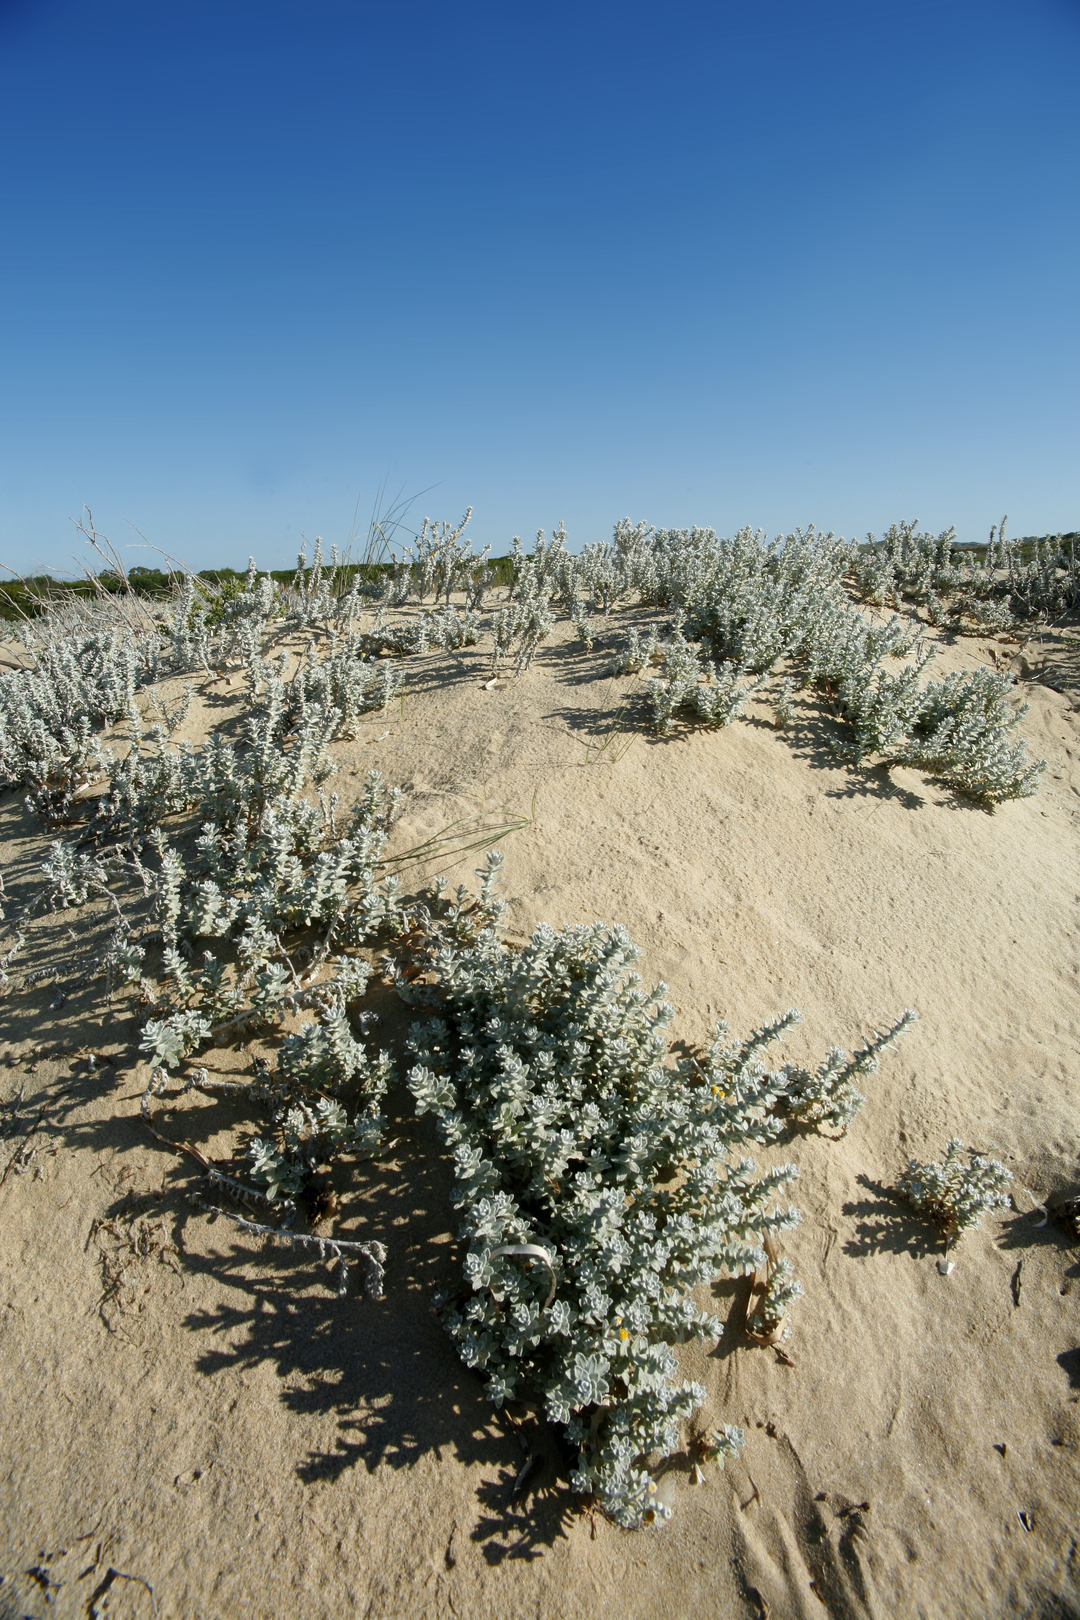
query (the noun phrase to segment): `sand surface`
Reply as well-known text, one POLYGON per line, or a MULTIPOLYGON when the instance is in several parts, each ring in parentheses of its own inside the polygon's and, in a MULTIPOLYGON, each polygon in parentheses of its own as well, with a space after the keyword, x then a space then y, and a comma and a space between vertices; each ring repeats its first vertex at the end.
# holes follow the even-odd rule
MULTIPOLYGON (((758 1158, 797 1161, 802 1224, 784 1242, 806 1289, 785 1350, 700 1346, 682 1359, 709 1392, 699 1427, 734 1421, 748 1433, 741 1460, 696 1486, 678 1458, 660 1482, 673 1520, 633 1533, 576 1511, 553 1442, 514 1501, 521 1448, 431 1314, 432 1293, 457 1281, 448 1167, 427 1120, 416 1121, 403 1088, 390 1099, 398 1142, 389 1159, 348 1172, 336 1229, 387 1244, 387 1298, 339 1300, 322 1264, 260 1243, 191 1205, 198 1167, 156 1144, 138 1118, 145 1078, 130 999, 107 1007, 98 983, 55 1008, 51 982, 7 993, 0 1051, 0 1615, 220 1616, 707 1617, 1065 1616, 1080 1614, 1080 1270, 1076 1240, 1030 1209, 1080 1189, 1077 900, 1080 883, 1080 698, 1076 638, 1048 632, 1023 649, 968 639, 943 648, 940 668, 1014 659, 1031 706, 1022 734, 1048 765, 1038 796, 984 813, 910 770, 853 772, 832 754, 833 722, 808 703, 782 734, 761 710, 725 730, 656 738, 617 723, 628 681, 603 677, 610 651, 583 652, 560 627, 529 675, 489 690, 483 649, 411 660, 404 709, 365 719, 360 738, 335 744, 343 801, 373 766, 406 792, 391 848, 407 849, 459 817, 533 816, 503 843, 509 934, 598 919, 624 923, 643 950, 642 975, 670 986, 674 1039, 695 1046, 722 1016, 741 1034, 792 1005, 804 1014, 786 1049, 795 1058, 853 1045, 912 1005, 920 1020, 866 1084, 869 1101, 843 1140, 801 1134, 758 1158), (891 1191, 907 1157, 940 1158, 950 1134, 999 1154, 1014 1173, 1015 1208, 965 1237, 948 1278, 937 1271, 941 1242, 891 1191)), ((195 1093, 171 1121, 212 1156, 227 1159, 251 1113, 195 1093)), ((23 894, 49 843, 10 793, 0 799, 5 883, 23 894)), ((60 962, 78 946, 78 920, 50 918, 21 967, 60 962)), ((224 681, 203 685, 185 735, 227 724, 236 697, 224 681)), ((377 987, 382 1040, 398 1051, 414 1012, 377 987)), ((721 1317, 739 1308, 742 1284, 719 1279, 711 1295, 721 1317)), ((212 1049, 202 1062, 244 1073, 252 1053, 212 1049)), ((473 856, 447 872, 471 881, 473 856)))

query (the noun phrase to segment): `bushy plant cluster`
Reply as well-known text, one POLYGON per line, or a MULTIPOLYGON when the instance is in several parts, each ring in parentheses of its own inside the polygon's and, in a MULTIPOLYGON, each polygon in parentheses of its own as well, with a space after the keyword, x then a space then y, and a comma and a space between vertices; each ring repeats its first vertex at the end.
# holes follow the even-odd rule
POLYGON ((247 1148, 251 1179, 265 1190, 267 1201, 292 1200, 318 1185, 318 1178, 335 1156, 344 1153, 368 1158, 378 1153, 385 1140, 385 1124, 380 1104, 394 1076, 388 1052, 373 1053, 354 1033, 347 1010, 351 993, 361 994, 367 982, 367 970, 359 974, 352 963, 352 973, 334 981, 321 998, 322 1010, 318 1023, 307 1023, 286 1039, 279 1052, 277 1083, 264 1085, 261 1099, 270 1109, 271 1129, 267 1136, 253 1136, 247 1148), (346 1086, 361 1102, 351 1118, 337 1097, 346 1086))
POLYGON ((1058 615, 1080 607, 1080 563, 1074 535, 1007 541, 1004 521, 993 527, 986 548, 959 547, 952 527, 935 536, 919 530, 916 522, 892 525, 880 542, 871 537, 852 559, 852 577, 862 599, 881 605, 923 604, 933 624, 946 625, 962 633, 996 634, 1009 629, 1016 620, 1058 615))
POLYGON ((897 626, 896 641, 890 646, 891 625, 879 632, 859 624, 852 635, 824 649, 814 663, 819 677, 854 730, 845 751, 856 764, 872 759, 917 767, 957 788, 972 799, 990 804, 1034 794, 1046 761, 1031 761, 1014 731, 1027 712, 1027 704, 1014 707, 1010 701, 1013 684, 1010 675, 984 667, 950 674, 944 681, 920 680, 935 651, 924 642, 916 642, 914 659, 895 673, 884 667, 884 657, 912 650, 905 632, 897 626))
MULTIPOLYGON (((565 555, 565 532, 560 525, 549 544, 545 542, 543 531, 538 533, 533 553, 525 556, 516 537, 514 543, 514 575, 506 607, 491 614, 491 628, 493 637, 492 676, 498 674, 504 656, 513 655, 515 677, 529 671, 540 644, 553 632, 555 622, 551 601, 555 574, 565 555)), ((584 640, 591 641, 590 633, 585 629, 584 640)), ((576 623, 581 623, 579 612, 576 623)))
POLYGON ((414 548, 406 548, 406 559, 415 559, 418 595, 421 604, 429 592, 448 607, 454 591, 464 591, 469 609, 479 609, 489 582, 486 560, 491 549, 488 545, 478 554, 474 552, 471 540, 461 538, 472 514, 471 506, 459 524, 432 523, 425 517, 414 548))
POLYGON ((998 1159, 967 1150, 960 1139, 953 1138, 948 1141, 944 1162, 922 1164, 912 1158, 899 1181, 899 1190, 915 1209, 939 1225, 948 1236, 958 1238, 978 1225, 986 1212, 1009 1207, 1008 1189, 1012 1175, 998 1159))
MULTIPOLYGON (((237 1017, 237 998, 249 993, 253 1011, 264 1011, 299 986, 281 944, 282 934, 302 930, 315 937, 307 953, 313 962, 348 960, 341 957, 398 920, 400 909, 397 880, 377 875, 397 795, 387 795, 378 773, 370 773, 364 793, 341 830, 336 825, 333 797, 314 806, 301 793, 311 778, 304 770, 302 736, 285 772, 269 771, 255 726, 251 747, 230 757, 213 745, 180 757, 204 772, 201 781, 182 777, 175 798, 160 794, 156 780, 141 800, 126 775, 127 796, 114 791, 105 802, 123 832, 132 837, 145 832, 146 799, 168 814, 195 805, 211 814, 185 855, 157 825, 145 835, 159 867, 153 895, 155 918, 163 942, 165 971, 181 995, 190 995, 193 979, 184 945, 211 940, 228 941, 237 954, 237 980, 231 986, 219 978, 216 958, 204 951, 198 978, 220 1014, 237 1017)), ((350 976, 338 977, 350 1000, 362 993, 366 979, 359 966, 350 963, 350 976)), ((311 775, 317 782, 333 762, 315 750, 311 775)))
MULTIPOLYGON (((627 1526, 659 1513, 648 1457, 669 1455, 704 1391, 679 1379, 673 1346, 692 1338, 719 1338, 721 1324, 694 1299, 694 1290, 724 1272, 739 1276, 767 1263, 762 1243, 796 1224, 798 1213, 775 1202, 797 1173, 786 1163, 757 1178, 743 1148, 775 1141, 790 1118, 848 1121, 858 1105, 850 1082, 909 1021, 912 1014, 845 1065, 834 1052, 814 1075, 791 1066, 770 1073, 762 1053, 797 1017, 793 1013, 744 1042, 733 1041, 723 1025, 702 1059, 671 1062, 664 1032, 672 1014, 662 984, 646 993, 632 967, 639 954, 622 927, 539 928, 519 953, 500 944, 495 920, 466 948, 443 942, 428 995, 439 1014, 412 1029, 409 1085, 420 1113, 431 1112, 453 1157, 465 1255, 465 1293, 443 1304, 443 1320, 467 1365, 484 1372, 491 1400, 538 1399, 579 1450, 573 1488, 627 1526)), ((771 1322, 801 1291, 784 1265, 775 1273, 763 1309, 771 1322)))
MULTIPOLYGON (((845 752, 852 761, 912 765, 933 774, 976 801, 991 804, 1034 793, 1044 763, 1030 761, 1014 732, 1025 711, 1009 703, 1010 677, 984 668, 936 682, 921 678, 933 653, 918 627, 895 616, 883 626, 871 623, 850 600, 849 584, 866 580, 866 555, 856 545, 809 529, 770 542, 747 527, 728 540, 707 529, 656 530, 622 520, 612 541, 569 554, 561 527, 527 557, 515 541, 514 608, 493 616, 494 669, 515 635, 521 637, 516 673, 528 667, 538 642, 551 632, 551 603, 565 607, 585 648, 591 648, 598 633, 589 615, 623 604, 670 608, 674 616, 670 636, 659 637, 654 624, 643 638, 635 626, 614 667, 617 673, 639 673, 651 663, 662 667, 647 685, 654 726, 668 732, 676 720, 713 726, 728 724, 779 669, 789 670, 775 696, 780 724, 790 724, 794 689, 818 691, 854 730, 845 752), (893 674, 886 661, 902 665, 893 674)), ((1020 564, 1010 551, 1014 579, 1020 564)))
POLYGON ((662 672, 645 683, 651 703, 654 729, 662 733, 670 732, 679 716, 694 724, 723 728, 743 713, 748 699, 766 683, 767 675, 741 680, 735 665, 727 660, 718 667, 683 636, 680 613, 669 638, 659 639, 654 631, 643 641, 632 627, 626 649, 615 661, 614 673, 638 673, 650 665, 659 665, 662 672))
POLYGON ((964 573, 964 590, 997 603, 989 582, 1008 576, 1020 592, 1034 567, 1058 578, 1043 552, 1023 561, 1014 543, 992 545, 985 564, 957 554, 949 533, 932 541, 903 524, 866 550, 810 528, 770 542, 750 528, 724 539, 707 529, 661 530, 620 521, 611 541, 570 555, 562 526, 527 552, 515 538, 510 589, 502 605, 480 614, 492 567, 463 535, 469 513, 459 525, 424 523, 414 547, 386 566, 379 586, 335 560, 326 568, 318 543, 312 566, 302 552, 292 587, 279 586, 253 568, 215 593, 204 581, 185 575, 152 634, 114 631, 110 641, 89 640, 79 655, 88 672, 59 669, 75 655, 65 648, 40 650, 37 669, 5 676, 0 691, 0 767, 8 781, 29 781, 58 824, 93 774, 92 729, 126 711, 137 682, 175 673, 212 674, 227 666, 258 670, 269 624, 313 636, 321 645, 294 683, 307 711, 340 712, 346 730, 364 713, 395 701, 402 688, 401 658, 474 646, 490 633, 492 676, 510 662, 515 677, 527 673, 562 609, 587 650, 601 633, 593 617, 620 605, 671 610, 670 633, 633 628, 615 669, 628 674, 656 665, 646 688, 654 726, 665 733, 676 723, 725 727, 757 692, 775 705, 778 724, 791 724, 795 691, 813 692, 852 728, 842 750, 855 763, 907 764, 924 770, 987 805, 1034 793, 1043 765, 1029 760, 1014 730, 1025 712, 1012 704, 1010 677, 984 668, 936 682, 925 677, 932 651, 918 626, 897 617, 875 625, 851 602, 851 585, 869 599, 900 602, 964 573), (374 624, 361 632, 360 615, 378 591, 374 624), (411 617, 401 611, 413 595, 421 606, 411 617), (450 601, 454 591, 466 594, 463 609, 450 601))
POLYGON ((142 984, 155 1014, 145 1024, 141 1046, 153 1068, 173 1069, 194 1058, 209 1040, 270 1030, 287 1014, 310 1008, 315 1014, 279 1046, 277 1079, 252 1093, 271 1112, 271 1134, 257 1134, 250 1147, 251 1178, 271 1200, 295 1197, 317 1166, 339 1152, 375 1152, 385 1133, 381 1102, 390 1079, 389 1058, 358 1039, 350 1013, 366 989, 371 968, 356 952, 365 942, 403 927, 398 883, 378 876, 393 804, 374 772, 343 830, 333 830, 328 806, 314 807, 294 792, 280 792, 256 806, 254 793, 241 802, 225 822, 206 822, 186 857, 158 827, 147 836, 141 855, 157 867, 150 877, 153 913, 147 937, 160 937, 163 985, 142 984), (345 1089, 356 1102, 351 1118, 336 1099, 345 1089))
POLYGON ((25 626, 21 642, 34 659, 30 667, 0 673, 0 786, 29 786, 33 808, 50 822, 61 822, 71 814, 75 796, 95 778, 95 732, 127 714, 137 687, 155 677, 159 661, 156 637, 137 638, 121 628, 76 637, 51 635, 25 626))
POLYGON ((804 1292, 802 1286, 794 1276, 794 1269, 789 1261, 781 1258, 771 1270, 761 1291, 757 1306, 747 1317, 747 1335, 756 1342, 774 1344, 788 1337, 790 1331, 786 1324, 787 1315, 804 1292))
POLYGON ((111 623, 83 635, 70 621, 71 611, 100 619, 101 604, 76 601, 19 628, 18 638, 31 661, 28 667, 0 674, 0 785, 31 787, 32 807, 54 824, 69 818, 76 796, 101 772, 95 732, 131 715, 135 692, 167 677, 189 673, 213 676, 232 666, 263 675, 261 651, 272 625, 286 631, 317 626, 330 641, 328 655, 306 658, 292 702, 340 712, 342 728, 350 726, 359 714, 393 701, 401 690, 401 674, 362 659, 367 649, 350 629, 361 608, 358 594, 335 595, 335 571, 325 576, 319 554, 300 588, 285 602, 268 576, 258 576, 251 562, 246 577, 228 590, 215 590, 194 575, 183 575, 156 625, 145 621, 135 629, 123 616, 124 600, 109 603, 117 609, 111 623))
MULTIPOLYGON (((608 593, 675 607, 672 637, 642 641, 634 629, 615 670, 634 673, 652 662, 665 667, 649 684, 655 727, 669 731, 676 714, 697 723, 726 725, 779 667, 790 671, 776 695, 781 723, 790 723, 795 687, 820 692, 853 730, 845 751, 852 761, 912 765, 933 774, 975 800, 989 804, 1034 793, 1044 762, 1031 762, 1013 731, 1027 710, 1010 704, 1011 678, 984 668, 935 682, 922 679, 934 651, 917 627, 897 617, 875 626, 849 601, 846 583, 854 548, 831 537, 800 531, 772 544, 748 529, 725 541, 707 530, 642 532, 627 525, 616 531, 616 545, 601 559, 604 573, 618 576, 608 593)), ((567 559, 575 592, 588 587, 591 560, 567 559)))
MULTIPOLYGON (((399 881, 380 870, 397 799, 372 772, 359 801, 339 826, 336 795, 323 789, 337 769, 327 745, 371 709, 385 707, 401 691, 401 669, 363 657, 359 637, 330 627, 310 639, 285 679, 291 653, 263 656, 271 593, 252 571, 216 630, 216 652, 230 633, 244 681, 240 719, 196 748, 175 738, 191 707, 190 686, 173 706, 148 693, 149 730, 134 698, 138 680, 154 673, 139 657, 139 644, 117 633, 106 644, 77 642, 67 658, 46 638, 37 669, 12 682, 14 713, 36 704, 39 738, 45 717, 56 718, 60 747, 68 746, 59 720, 62 704, 78 715, 81 780, 94 796, 66 794, 66 820, 88 822, 88 831, 54 842, 42 866, 43 887, 10 922, 15 938, 3 955, 4 972, 25 942, 25 924, 40 905, 76 909, 104 900, 112 933, 75 982, 103 974, 110 985, 139 984, 147 1014, 140 1047, 151 1065, 152 1081, 195 1060, 206 1043, 273 1029, 286 1015, 309 1009, 315 1015, 280 1045, 277 1080, 251 1092, 268 1109, 271 1126, 252 1141, 250 1178, 270 1200, 294 1195, 318 1164, 336 1152, 374 1151, 383 1135, 381 1100, 389 1080, 389 1058, 366 1047, 363 1014, 353 1013, 371 972, 359 948, 403 928, 399 881), (91 729, 103 716, 124 717, 107 743, 91 729), (348 1090, 350 1113, 336 1098, 348 1090)), ((183 586, 173 618, 200 638, 206 625, 183 586)), ((4 760, 27 780, 26 752, 10 746, 4 760)), ((166 666, 189 662, 191 648, 174 646, 160 656, 166 666)), ((56 822, 56 795, 45 802, 40 788, 29 803, 56 822)))
POLYGON ((453 592, 464 593, 466 613, 479 611, 496 571, 488 561, 490 545, 478 553, 474 551, 471 538, 463 535, 472 515, 471 506, 458 524, 430 521, 426 516, 413 542, 391 557, 379 595, 382 609, 402 607, 413 594, 422 605, 429 596, 449 608, 453 592))

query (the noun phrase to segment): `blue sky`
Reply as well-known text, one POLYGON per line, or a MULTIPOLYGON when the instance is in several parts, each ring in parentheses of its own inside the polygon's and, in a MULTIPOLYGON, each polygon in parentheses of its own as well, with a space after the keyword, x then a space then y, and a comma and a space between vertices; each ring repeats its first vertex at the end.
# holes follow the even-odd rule
POLYGON ((82 503, 116 544, 147 539, 196 566, 290 563, 302 533, 342 544, 381 486, 423 493, 412 514, 456 517, 472 503, 476 538, 496 548, 563 519, 574 543, 606 537, 616 517, 782 531, 803 523, 860 535, 904 515, 978 539, 1007 510, 1013 534, 1080 527, 1080 0, 761 0, 602 4, 277 3, 273 0, 0 0, 0 560, 17 569, 71 566, 82 503))

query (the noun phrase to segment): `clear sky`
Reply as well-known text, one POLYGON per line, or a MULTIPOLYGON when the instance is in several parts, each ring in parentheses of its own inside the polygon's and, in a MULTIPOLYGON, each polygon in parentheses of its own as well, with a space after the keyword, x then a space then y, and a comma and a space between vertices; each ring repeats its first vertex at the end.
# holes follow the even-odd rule
POLYGON ((858 536, 905 516, 979 540, 1006 510, 1014 535, 1080 525, 1080 0, 572 0, 534 4, 384 0, 0 0, 0 560, 19 570, 71 564, 82 503, 118 545, 145 537, 195 566, 290 563, 302 533, 342 544, 383 483, 422 494, 412 514, 455 518, 472 503, 476 538, 496 548, 564 519, 573 544, 606 537, 616 517, 779 531, 810 523, 858 536))

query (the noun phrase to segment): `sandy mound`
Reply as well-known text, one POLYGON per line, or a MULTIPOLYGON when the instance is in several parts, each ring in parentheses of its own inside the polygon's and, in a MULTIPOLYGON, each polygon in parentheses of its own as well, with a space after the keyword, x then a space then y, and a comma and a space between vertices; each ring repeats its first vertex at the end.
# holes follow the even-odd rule
MULTIPOLYGON (((701 1427, 728 1420, 748 1431, 742 1459, 697 1487, 679 1462, 661 1480, 675 1515, 668 1525, 629 1533, 577 1513, 553 1442, 513 1495, 524 1454, 513 1428, 497 1418, 430 1312, 431 1294, 457 1282, 449 1171, 433 1132, 395 1092, 395 1153, 354 1173, 339 1227, 387 1244, 387 1299, 338 1298, 319 1261, 270 1247, 191 1206, 192 1164, 163 1150, 141 1126, 137 1027, 89 985, 57 1010, 49 980, 4 1003, 0 1359, 4 1404, 0 1612, 24 1615, 311 1616, 1048 1616, 1080 1613, 1080 1349, 1078 1245, 1060 1224, 1029 1215, 1035 1204, 1076 1192, 1080 1174, 1076 1068, 1080 753, 1075 639, 1048 635, 1023 653, 1029 749, 1050 762, 1038 795, 986 814, 911 771, 857 773, 835 762, 828 720, 808 706, 779 734, 761 711, 723 731, 653 738, 619 716, 626 683, 604 679, 605 650, 589 654, 557 635, 527 677, 490 688, 484 652, 428 655, 410 676, 404 704, 334 746, 343 800, 373 766, 407 791, 392 848, 408 849, 458 817, 533 817, 502 844, 511 937, 546 922, 622 921, 643 950, 643 974, 670 986, 676 1039, 694 1045, 724 1016, 742 1034, 792 1005, 805 1017, 786 1047, 795 1058, 855 1044, 912 1005, 921 1018, 868 1083, 869 1101, 844 1140, 803 1135, 770 1155, 799 1162, 802 1223, 784 1246, 806 1288, 783 1359, 767 1348, 695 1350, 683 1362, 710 1392, 701 1427), (1016 1209, 965 1238, 950 1277, 937 1271, 940 1241, 891 1191, 907 1157, 938 1158, 953 1133, 1012 1168, 1016 1209)), ((7 887, 27 882, 48 844, 10 793, 0 803, 7 887)), ((202 1097, 183 1115, 190 1139, 225 1155, 236 1123, 227 1101, 202 1097)), ((206 682, 185 733, 194 740, 228 721, 232 693, 206 682)), ((374 997, 387 1043, 398 1049, 412 1014, 387 990, 374 997)), ((43 932, 46 964, 77 948, 77 929, 62 912, 43 932)), ((978 640, 945 648, 944 670, 1003 656, 978 640)), ((718 1282, 711 1292, 720 1316, 745 1308, 746 1283, 718 1282)), ((246 1064, 244 1053, 211 1051, 203 1061, 222 1070, 246 1064)), ((474 857, 449 872, 469 880, 474 857)))

